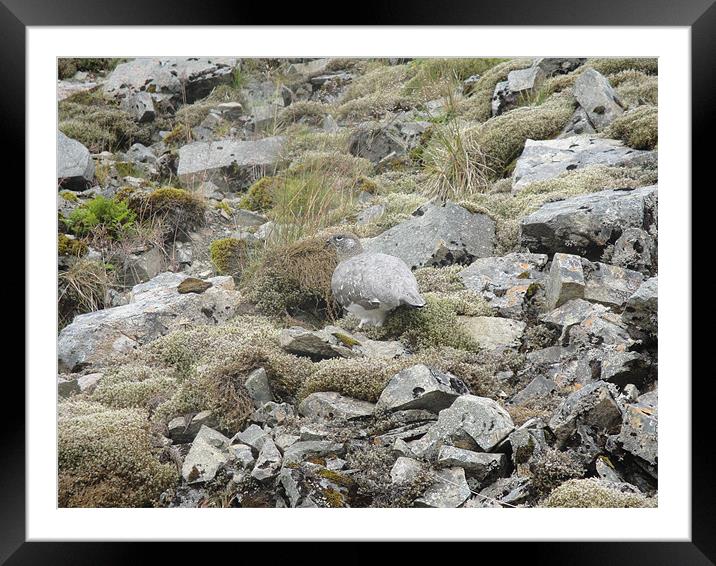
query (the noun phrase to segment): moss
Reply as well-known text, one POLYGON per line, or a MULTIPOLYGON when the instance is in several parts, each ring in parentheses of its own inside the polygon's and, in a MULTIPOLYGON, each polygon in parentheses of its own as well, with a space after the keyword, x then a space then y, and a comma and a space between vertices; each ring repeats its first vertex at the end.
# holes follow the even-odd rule
POLYGON ((604 482, 594 478, 586 479, 572 479, 562 484, 551 493, 544 503, 545 507, 579 508, 628 508, 655 507, 657 503, 641 494, 620 491, 607 482, 604 482))
POLYGON ((322 468, 317 471, 317 474, 321 477, 328 480, 337 485, 349 488, 351 488, 355 483, 351 477, 333 470, 322 468))
POLYGON ((228 215, 231 215, 233 211, 232 210, 231 206, 226 200, 215 203, 215 208, 222 211, 228 215))
POLYGON ((273 177, 265 176, 254 182, 249 188, 246 194, 242 198, 239 204, 240 208, 242 208, 257 212, 267 212, 273 205, 273 185, 275 181, 273 177))
POLYGON ((180 294, 184 294, 191 293, 200 294, 202 293, 212 286, 211 282, 201 280, 193 277, 188 277, 190 278, 185 279, 178 285, 177 290, 180 294))
POLYGON ((417 350, 442 346, 471 351, 475 351, 479 348, 476 343, 469 335, 457 318, 457 310, 454 303, 449 299, 426 296, 426 306, 420 309, 402 307, 390 313, 385 323, 383 330, 384 335, 397 337, 412 349, 417 350))
POLYGON ((328 507, 335 508, 341 508, 346 506, 345 498, 343 494, 336 490, 330 488, 326 488, 322 490, 322 491, 327 503, 328 507))
POLYGON ((62 190, 59 194, 61 198, 69 202, 78 202, 79 200, 76 193, 66 190, 62 190))
POLYGON ((315 237, 278 247, 268 251, 245 287, 246 297, 255 304, 260 312, 271 315, 282 315, 295 313, 302 310, 312 312, 318 316, 335 317, 339 310, 333 299, 331 289, 331 278, 337 263, 336 253, 325 245, 325 238, 315 237))
POLYGON ((137 177, 141 176, 141 173, 132 162, 116 162, 114 165, 117 172, 118 176, 123 177, 137 177))
POLYGON ((64 234, 58 234, 58 255, 63 256, 68 256, 79 257, 85 255, 88 250, 88 246, 83 240, 71 238, 64 234))
POLYGON ((163 141, 165 144, 171 147, 177 147, 189 143, 194 139, 191 131, 191 127, 185 123, 179 122, 164 136, 163 141))
POLYGON ((655 149, 658 143, 658 111, 656 106, 640 106, 616 118, 603 133, 608 137, 619 139, 623 141, 627 146, 637 149, 655 149))
POLYGON ((128 364, 106 372, 91 397, 92 401, 97 401, 108 407, 119 409, 132 408, 149 409, 173 396, 177 388, 177 382, 173 372, 153 368, 149 366, 128 364))
POLYGON ((125 199, 127 204, 136 214, 140 220, 160 219, 164 223, 168 234, 173 235, 177 233, 186 233, 204 224, 206 206, 205 201, 198 195, 183 189, 172 187, 162 187, 152 191, 134 190, 120 190, 121 196, 115 197, 125 199))
POLYGON ((160 494, 175 485, 178 478, 177 470, 174 464, 161 464, 156 456, 145 411, 130 409, 113 410, 96 403, 84 401, 61 402, 58 425, 59 507, 144 507, 157 505, 160 494))
POLYGON ((246 241, 235 238, 225 238, 212 241, 209 250, 212 263, 218 275, 226 275, 239 276, 245 267, 247 259, 247 246, 246 241))
POLYGON ((335 332, 333 335, 336 338, 343 344, 348 347, 352 347, 361 345, 361 342, 344 333, 335 332))

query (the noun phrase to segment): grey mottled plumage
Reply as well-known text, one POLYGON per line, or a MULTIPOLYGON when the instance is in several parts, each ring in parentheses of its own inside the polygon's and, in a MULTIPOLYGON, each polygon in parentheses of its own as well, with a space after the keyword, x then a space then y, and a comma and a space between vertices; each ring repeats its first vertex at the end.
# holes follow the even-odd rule
POLYGON ((382 324, 388 312, 402 305, 406 305, 418 308, 425 305, 425 300, 420 295, 415 277, 406 264, 397 257, 381 253, 365 252, 356 236, 349 234, 336 234, 326 242, 336 248, 339 263, 333 273, 331 285, 333 294, 339 304, 360 318, 360 327, 369 322, 377 326, 382 324))

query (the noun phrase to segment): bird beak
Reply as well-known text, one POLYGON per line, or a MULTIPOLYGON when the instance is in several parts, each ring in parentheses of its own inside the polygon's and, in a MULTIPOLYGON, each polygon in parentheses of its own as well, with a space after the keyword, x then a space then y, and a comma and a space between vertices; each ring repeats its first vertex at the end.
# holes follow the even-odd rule
POLYGON ((331 242, 329 241, 331 240, 326 240, 324 246, 325 248, 329 247, 331 242))

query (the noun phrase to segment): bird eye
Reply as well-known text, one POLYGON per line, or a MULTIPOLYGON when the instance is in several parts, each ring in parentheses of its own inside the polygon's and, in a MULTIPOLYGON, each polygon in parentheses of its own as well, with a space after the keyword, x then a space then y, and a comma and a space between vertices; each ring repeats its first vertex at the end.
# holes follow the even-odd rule
POLYGON ((335 239, 337 241, 342 241, 343 239, 343 237, 341 236, 336 236, 335 239))

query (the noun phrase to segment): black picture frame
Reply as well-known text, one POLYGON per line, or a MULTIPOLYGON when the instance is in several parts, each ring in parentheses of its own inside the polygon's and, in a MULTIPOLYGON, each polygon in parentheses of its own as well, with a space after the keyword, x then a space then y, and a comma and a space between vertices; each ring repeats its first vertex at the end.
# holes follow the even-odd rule
MULTIPOLYGON (((691 28, 692 158, 693 179, 705 178, 710 165, 711 129, 716 101, 713 86, 716 82, 716 5, 713 0, 588 0, 485 2, 461 0, 445 5, 418 0, 396 0, 385 2, 366 0, 351 15, 353 25, 441 25, 686 26, 691 28)), ((262 3, 234 3, 230 10, 215 0, 194 1, 122 0, 107 3, 100 0, 75 0, 71 2, 47 0, 0 0, 0 68, 4 72, 0 100, 5 140, 13 140, 2 152, 7 163, 24 163, 25 119, 25 39, 27 26, 110 25, 258 25, 339 24, 335 3, 321 2, 280 6, 267 16, 262 3)), ((713 409, 708 389, 712 370, 692 381, 692 484, 691 517, 692 539, 688 542, 572 542, 490 543, 489 550, 500 551, 509 562, 585 565, 596 564, 700 565, 716 563, 716 537, 714 473, 716 462, 711 433, 713 409)), ((18 416, 4 418, 0 455, 0 562, 8 565, 142 563, 150 561, 152 543, 53 543, 25 542, 25 408, 17 403, 18 416)), ((205 547, 165 542, 159 549, 163 562, 188 563, 210 559, 205 547)), ((364 562, 374 557, 373 545, 352 542, 353 549, 325 550, 327 558, 364 562)), ((24 399, 24 383, 5 379, 5 399, 24 399)), ((708 333, 701 339, 693 332, 692 352, 708 351, 705 341, 710 337, 708 333)), ((418 559, 423 547, 412 544, 400 560, 418 559)), ((24 186, 24 168, 17 168, 16 186, 24 186)), ((230 550, 229 556, 239 560, 248 547, 243 542, 241 552, 230 550)), ((666 376, 687 383, 692 376, 666 376)), ((268 556, 281 557, 274 548, 268 556)), ((27 212, 33 203, 24 203, 27 212)), ((692 213, 692 226, 698 225, 692 213)))

